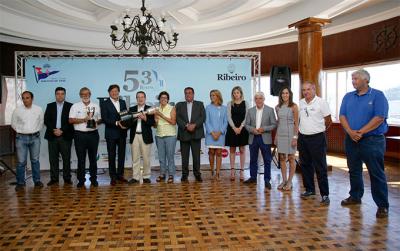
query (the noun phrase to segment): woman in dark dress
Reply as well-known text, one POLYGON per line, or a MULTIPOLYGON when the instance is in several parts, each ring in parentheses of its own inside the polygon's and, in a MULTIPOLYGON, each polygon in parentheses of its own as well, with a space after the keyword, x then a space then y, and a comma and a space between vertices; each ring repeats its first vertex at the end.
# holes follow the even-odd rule
POLYGON ((248 139, 249 135, 246 129, 244 128, 248 106, 247 102, 243 99, 243 92, 240 86, 237 86, 233 88, 231 93, 232 101, 228 102, 227 107, 228 126, 225 141, 225 145, 230 147, 230 157, 231 177, 231 181, 235 181, 235 164, 236 148, 239 147, 240 155, 240 180, 243 181, 244 179, 245 150, 245 146, 248 145, 248 139))

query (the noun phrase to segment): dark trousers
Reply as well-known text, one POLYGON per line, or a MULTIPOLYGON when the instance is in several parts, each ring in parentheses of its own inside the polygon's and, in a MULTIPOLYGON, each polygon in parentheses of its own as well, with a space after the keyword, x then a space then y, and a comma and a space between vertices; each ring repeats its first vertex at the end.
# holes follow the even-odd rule
POLYGON ((57 137, 48 141, 49 160, 50 164, 50 177, 52 181, 59 182, 59 155, 61 154, 63 165, 63 177, 64 181, 71 181, 71 150, 72 140, 67 140, 62 137, 57 137))
POLYGON ((253 141, 249 146, 250 156, 250 173, 251 179, 256 180, 257 180, 258 166, 258 160, 259 152, 261 149, 262 158, 263 156, 264 166, 264 181, 266 182, 270 182, 271 176, 271 162, 272 158, 271 151, 271 146, 270 144, 266 144, 264 143, 261 135, 255 135, 253 141))
POLYGON ((118 139, 106 139, 108 155, 109 171, 110 179, 114 180, 125 177, 124 176, 124 166, 125 160, 126 142, 126 138, 122 137, 118 139), (118 149, 118 167, 116 170, 116 161, 117 147, 118 149))
POLYGON ((192 139, 194 140, 186 141, 180 141, 182 160, 182 177, 188 177, 189 173, 189 158, 190 148, 192 152, 193 168, 193 172, 196 178, 197 177, 201 177, 200 168, 200 157, 201 143, 201 139, 192 139))
POLYGON ((303 181, 304 186, 306 191, 311 192, 315 192, 314 175, 314 171, 316 174, 321 196, 329 195, 329 187, 328 183, 327 170, 326 151, 327 149, 325 133, 323 132, 318 134, 308 135, 299 134, 298 142, 298 146, 300 162, 301 170, 303 181))
POLYGON ((86 153, 88 154, 89 160, 89 168, 90 178, 91 182, 97 181, 97 153, 99 141, 99 135, 97 130, 90 132, 85 132, 75 131, 74 138, 76 153, 78 161, 77 173, 77 177, 79 182, 85 182, 85 173, 86 153))
POLYGON ((375 136, 369 136, 362 138, 359 142, 355 142, 348 136, 346 136, 345 143, 345 147, 347 158, 347 163, 349 170, 351 188, 349 193, 352 198, 361 199, 364 193, 363 174, 362 165, 363 161, 366 164, 370 178, 371 184, 371 191, 373 199, 377 206, 387 208, 389 207, 388 196, 388 191, 386 177, 384 170, 384 154, 386 146, 384 135, 377 135, 375 136))

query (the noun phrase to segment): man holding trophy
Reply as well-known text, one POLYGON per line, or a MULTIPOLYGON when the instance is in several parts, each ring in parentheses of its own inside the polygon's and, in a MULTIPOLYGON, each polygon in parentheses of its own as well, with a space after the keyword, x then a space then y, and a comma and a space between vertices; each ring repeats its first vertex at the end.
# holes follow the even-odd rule
POLYGON ((90 101, 91 94, 90 89, 86 87, 81 88, 79 93, 81 101, 72 105, 69 115, 69 123, 73 124, 75 129, 74 136, 74 141, 76 153, 78 161, 77 174, 78 183, 77 188, 83 187, 86 180, 85 177, 85 172, 86 152, 88 152, 89 161, 90 163, 89 168, 91 185, 94 187, 98 187, 97 176, 97 155, 99 140, 99 136, 97 128, 101 120, 100 109, 99 105, 90 101))
POLYGON ((131 184, 139 183, 141 174, 140 171, 140 157, 144 158, 143 159, 143 183, 151 183, 150 176, 151 178, 150 156, 151 152, 151 148, 153 141, 152 128, 155 124, 154 113, 155 109, 150 107, 151 106, 146 105, 146 94, 142 91, 138 91, 136 94, 137 105, 134 106, 129 109, 130 119, 124 123, 124 117, 126 116, 121 116, 121 120, 123 121, 123 125, 130 128, 130 143, 131 145, 133 174, 132 179, 128 182, 131 184))

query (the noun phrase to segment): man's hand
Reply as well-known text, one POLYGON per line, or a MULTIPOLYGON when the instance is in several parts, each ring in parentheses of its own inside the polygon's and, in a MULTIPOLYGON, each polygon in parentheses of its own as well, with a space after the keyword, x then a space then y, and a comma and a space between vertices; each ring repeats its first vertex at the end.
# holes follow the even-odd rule
POLYGON ((194 132, 195 130, 196 125, 193 123, 189 123, 189 125, 188 123, 186 127, 189 132, 194 132))
POLYGON ((353 141, 358 142, 362 137, 362 133, 358 131, 353 130, 349 130, 348 134, 349 134, 350 137, 353 141))
POLYGON ((138 118, 144 121, 148 120, 147 119, 146 113, 145 115, 143 112, 140 112, 138 116, 138 118))
POLYGON ((254 128, 252 131, 254 135, 259 135, 260 134, 258 130, 259 129, 254 128))
POLYGON ((266 131, 262 128, 259 128, 257 129, 260 134, 264 133, 266 131))
POLYGON ((57 128, 58 129, 53 129, 53 134, 58 137, 62 135, 63 133, 63 131, 62 130, 57 128))
POLYGON ((122 129, 127 129, 127 127, 124 127, 121 123, 121 121, 117 121, 117 126, 118 126, 122 129))

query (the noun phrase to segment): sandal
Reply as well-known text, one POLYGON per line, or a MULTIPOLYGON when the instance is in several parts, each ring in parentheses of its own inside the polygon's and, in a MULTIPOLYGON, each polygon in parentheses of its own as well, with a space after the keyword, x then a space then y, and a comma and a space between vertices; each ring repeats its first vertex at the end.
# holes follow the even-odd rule
POLYGON ((231 170, 231 175, 230 179, 231 181, 235 181, 235 170, 233 167, 231 170))
POLYGON ((173 183, 174 181, 174 176, 170 175, 169 176, 167 182, 168 183, 173 183))
POLYGON ((279 190, 285 189, 284 188, 287 184, 287 182, 285 181, 281 181, 283 182, 279 184, 277 188, 279 190))
POLYGON ((293 187, 292 182, 287 182, 286 184, 282 189, 286 191, 288 191, 292 190, 293 187))
POLYGON ((159 176, 158 176, 156 180, 157 182, 161 182, 165 180, 165 175, 161 175, 159 176))
POLYGON ((244 171, 242 168, 240 171, 240 181, 244 181, 244 171))

